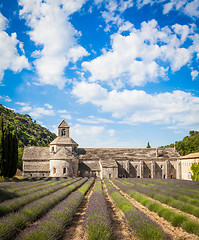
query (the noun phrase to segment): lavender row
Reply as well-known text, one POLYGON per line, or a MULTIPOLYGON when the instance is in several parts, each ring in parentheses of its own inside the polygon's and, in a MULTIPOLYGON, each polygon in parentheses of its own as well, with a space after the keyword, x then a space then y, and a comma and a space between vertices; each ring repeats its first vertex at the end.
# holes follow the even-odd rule
POLYGON ((0 202, 1 202, 18 197, 20 197, 24 195, 26 195, 33 192, 41 190, 48 187, 48 186, 52 186, 58 184, 59 184, 64 181, 67 181, 63 179, 64 180, 58 181, 48 181, 42 182, 44 181, 39 182, 38 180, 37 184, 32 185, 31 183, 29 186, 24 187, 20 188, 8 190, 0 189, 0 202))
MULTIPOLYGON (((150 197, 168 205, 175 208, 187 213, 191 214, 197 217, 199 217, 199 207, 192 205, 194 204, 187 203, 183 201, 174 199, 174 196, 170 194, 170 196, 166 193, 159 193, 161 192, 157 190, 159 189, 153 189, 146 187, 135 185, 130 185, 132 188, 134 190, 150 197)), ((125 180, 119 180, 122 181, 125 185, 125 180)))
POLYGON ((129 181, 135 184, 143 184, 146 186, 150 186, 154 187, 158 186, 171 191, 175 190, 176 192, 180 193, 197 198, 198 200, 199 198, 199 184, 196 182, 186 181, 174 179, 144 179, 146 178, 139 179, 133 178, 128 178, 128 182, 129 181))
POLYGON ((32 181, 28 181, 12 182, 14 181, 10 182, 0 182, 0 187, 1 189, 16 190, 24 188, 24 189, 29 187, 30 185, 33 186, 39 185, 39 183, 43 183, 47 181, 49 181, 49 180, 41 178, 39 180, 39 178, 36 180, 32 181))
POLYGON ((67 197, 70 193, 79 187, 85 182, 87 181, 87 177, 82 179, 72 184, 53 193, 49 195, 32 202, 28 204, 18 211, 19 212, 12 213, 4 217, 0 218, 0 239, 3 240, 8 240, 12 239, 15 234, 29 224, 33 222, 37 219, 39 218, 50 209, 60 202, 62 200, 67 197))
POLYGON ((124 213, 125 217, 125 218, 128 222, 131 229, 134 233, 136 233, 139 238, 144 240, 149 239, 154 239, 163 240, 168 239, 168 237, 159 226, 148 217, 142 212, 138 209, 133 206, 132 203, 125 198, 108 180, 104 180, 109 194, 118 208, 124 213))
POLYGON ((73 216, 75 213, 78 207, 81 203, 86 193, 94 181, 94 178, 91 178, 85 183, 79 189, 72 193, 64 200, 57 205, 52 209, 36 224, 28 228, 20 234, 17 238, 17 240, 47 240, 60 238, 63 234, 67 225, 71 223, 73 216))
POLYGON ((108 211, 106 202, 102 188, 102 184, 100 179, 97 179, 94 189, 94 190, 89 200, 88 206, 84 217, 84 226, 86 230, 87 238, 87 239, 92 240, 98 239, 99 240, 105 240, 111 239, 112 231, 111 223, 110 218, 108 211))
POLYGON ((112 179, 112 182, 124 192, 128 194, 128 195, 136 200, 146 207, 151 211, 155 212, 161 217, 162 217, 168 221, 175 227, 179 227, 183 228, 187 232, 195 234, 195 235, 199 236, 199 222, 197 222, 192 220, 188 217, 183 214, 178 213, 174 210, 166 207, 159 203, 136 191, 131 187, 128 186, 124 183, 115 179, 112 179))
POLYGON ((160 193, 168 197, 172 197, 174 199, 179 200, 186 203, 189 203, 198 207, 199 207, 199 196, 198 196, 195 194, 191 194, 186 192, 185 189, 183 189, 179 187, 177 189, 177 187, 170 189, 172 188, 164 186, 153 184, 152 186, 149 182, 149 185, 146 181, 146 184, 139 184, 134 181, 127 179, 129 180, 125 180, 125 182, 130 183, 132 187, 136 188, 135 184, 136 185, 140 186, 143 188, 151 189, 150 190, 151 194, 156 193, 160 193))
POLYGON ((40 198, 50 194, 73 183, 79 179, 70 179, 72 180, 67 180, 63 182, 54 186, 48 186, 48 188, 28 194, 24 196, 18 197, 17 199, 13 199, 5 201, 1 203, 0 204, 0 216, 3 216, 11 212, 15 211, 20 208, 33 201, 40 198))

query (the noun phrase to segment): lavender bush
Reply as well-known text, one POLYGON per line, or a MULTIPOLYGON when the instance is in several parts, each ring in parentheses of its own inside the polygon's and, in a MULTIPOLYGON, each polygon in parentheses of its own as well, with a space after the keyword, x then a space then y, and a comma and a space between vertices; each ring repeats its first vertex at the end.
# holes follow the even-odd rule
POLYGON ((76 182, 49 195, 37 200, 30 203, 23 207, 22 209, 15 213, 12 213, 4 217, 0 218, 0 239, 3 240, 10 240, 18 231, 26 226, 30 223, 35 221, 35 220, 39 218, 50 209, 60 202, 62 200, 67 197, 70 193, 79 187, 85 182, 87 181, 87 177, 76 182))
MULTIPOLYGON (((160 188, 156 188, 146 187, 133 184, 132 189, 143 194, 148 196, 161 202, 180 210, 184 212, 189 213, 197 217, 199 217, 199 207, 192 205, 194 204, 187 203, 183 201, 175 199, 175 198, 180 197, 176 195, 178 194, 173 194, 170 192, 165 190, 165 192, 161 192, 161 190, 160 188)), ((120 180, 120 182, 128 184, 125 180, 120 180)))
POLYGON ((140 238, 144 240, 148 239, 159 240, 163 240, 168 239, 168 237, 162 230, 158 225, 149 218, 142 212, 136 208, 123 196, 120 193, 108 180, 104 180, 107 187, 109 195, 111 196, 114 202, 118 208, 122 210, 122 211, 125 215, 125 217, 129 223, 129 224, 131 228, 140 238))
POLYGON ((69 185, 78 180, 78 177, 77 179, 73 179, 67 180, 56 185, 52 184, 55 186, 49 186, 46 189, 34 192, 21 197, 18 197, 17 200, 15 199, 8 200, 1 203, 0 204, 0 216, 2 216, 10 212, 15 211, 21 207, 24 206, 29 203, 44 196, 45 196, 58 190, 69 185))
POLYGON ((162 217, 168 221, 171 222, 172 225, 176 227, 181 227, 186 231, 190 233, 192 233, 198 236, 199 236, 199 223, 192 220, 186 216, 182 214, 177 213, 176 211, 163 206, 161 203, 156 202, 140 193, 134 190, 130 187, 119 181, 115 179, 113 179, 114 184, 129 195, 131 197, 145 206, 150 210, 154 212, 158 213, 158 215, 162 217))
POLYGON ((78 207, 82 201, 86 193, 94 181, 94 178, 91 178, 85 183, 79 189, 72 193, 64 200, 57 205, 52 209, 49 212, 45 217, 40 220, 37 224, 32 226, 28 228, 17 237, 18 240, 42 240, 55 239, 60 238, 63 234, 65 230, 65 226, 71 223, 73 215, 74 215, 78 207))
POLYGON ((112 231, 111 223, 110 218, 108 211, 106 202, 102 188, 102 184, 100 179, 97 179, 95 187, 93 192, 89 200, 88 206, 84 217, 84 224, 88 238, 90 240, 106 240, 111 239, 112 231))

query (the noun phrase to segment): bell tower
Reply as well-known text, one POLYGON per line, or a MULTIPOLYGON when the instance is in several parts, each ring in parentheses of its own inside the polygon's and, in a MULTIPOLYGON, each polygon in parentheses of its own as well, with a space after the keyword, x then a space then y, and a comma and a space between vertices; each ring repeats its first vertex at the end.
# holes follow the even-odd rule
POLYGON ((69 127, 70 129, 69 125, 64 121, 66 120, 63 120, 58 127, 58 137, 65 137, 69 138, 69 127))

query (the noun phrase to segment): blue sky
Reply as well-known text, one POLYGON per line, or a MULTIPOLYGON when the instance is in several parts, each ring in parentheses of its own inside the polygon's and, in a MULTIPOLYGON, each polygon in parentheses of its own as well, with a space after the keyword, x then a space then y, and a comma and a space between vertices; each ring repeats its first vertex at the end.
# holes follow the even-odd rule
POLYGON ((56 133, 58 124, 64 119, 70 124, 70 136, 82 147, 146 147, 148 140, 153 148, 172 143, 181 139, 188 134, 190 130, 199 130, 199 31, 199 0, 193 0, 95 0, 89 1, 83 0, 0 0, 0 100, 1 104, 22 114, 28 114, 40 124, 56 133))

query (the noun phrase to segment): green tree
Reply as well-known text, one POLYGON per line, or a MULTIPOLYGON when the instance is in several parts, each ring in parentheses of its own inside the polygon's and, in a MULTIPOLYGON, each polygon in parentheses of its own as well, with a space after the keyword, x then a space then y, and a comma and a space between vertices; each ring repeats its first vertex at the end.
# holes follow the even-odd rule
POLYGON ((16 135, 15 132, 11 132, 11 131, 7 122, 5 129, 3 125, 3 120, 1 117, 0 122, 0 175, 4 177, 13 177, 15 174, 17 169, 18 153, 18 140, 16 135))
POLYGON ((1 116, 0 118, 0 176, 4 175, 3 174, 3 168, 4 154, 4 150, 3 143, 4 137, 3 124, 3 120, 1 116))
POLYGON ((151 148, 150 143, 149 145, 149 141, 147 144, 147 148, 151 148))
POLYGON ((198 163, 192 163, 191 170, 193 174, 191 176, 192 180, 199 181, 199 160, 198 163))

